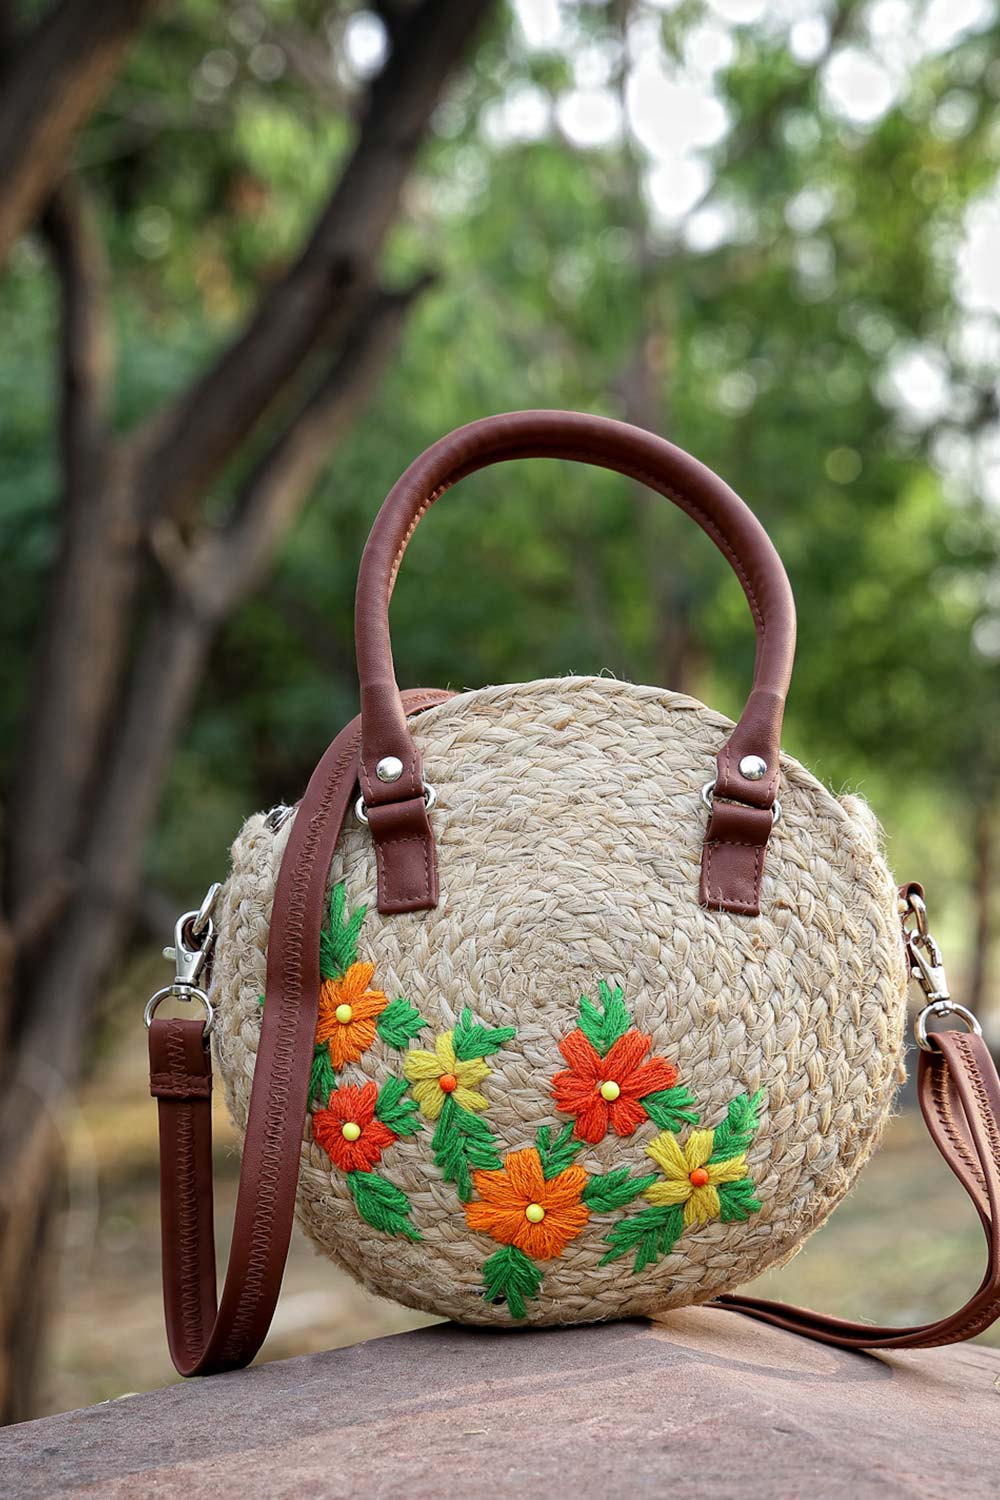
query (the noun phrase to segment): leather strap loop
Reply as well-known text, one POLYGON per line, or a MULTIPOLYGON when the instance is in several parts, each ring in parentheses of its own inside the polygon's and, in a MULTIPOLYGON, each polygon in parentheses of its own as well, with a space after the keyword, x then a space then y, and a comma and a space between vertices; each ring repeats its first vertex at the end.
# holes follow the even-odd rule
MULTIPOLYGON (((590 414, 541 410, 509 413, 475 422, 439 440, 411 465, 391 491, 376 518, 360 565, 356 603, 356 642, 363 724, 361 784, 379 860, 379 910, 389 912, 430 908, 437 902, 433 833, 422 799, 423 769, 402 711, 393 663, 388 616, 391 594, 404 551, 419 521, 434 502, 462 478, 485 466, 513 459, 537 457, 568 459, 615 470, 642 482, 677 504, 707 533, 736 572, 751 609, 758 639, 753 688, 734 732, 717 756, 716 795, 750 810, 771 810, 778 789, 781 724, 794 656, 795 610, 790 587, 778 554, 755 516, 723 481, 683 451, 655 435, 632 426, 590 414), (400 759, 404 773, 393 782, 379 781, 375 766, 387 755, 400 759), (738 768, 746 755, 761 756, 767 768, 763 779, 749 780, 738 768), (372 813, 383 807, 395 809, 384 827, 372 813)), ((745 817, 733 837, 730 818, 714 812, 706 834, 700 893, 703 904, 742 914, 757 914, 764 852, 771 832, 770 817, 745 817)))

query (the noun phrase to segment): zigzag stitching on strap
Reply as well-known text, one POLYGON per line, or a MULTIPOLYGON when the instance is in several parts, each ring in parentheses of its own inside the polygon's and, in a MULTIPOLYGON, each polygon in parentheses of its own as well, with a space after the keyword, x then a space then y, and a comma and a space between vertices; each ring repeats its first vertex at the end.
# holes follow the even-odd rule
MULTIPOLYGON (((181 1306, 185 1337, 191 1350, 200 1350, 204 1340, 198 1268, 200 1259, 198 1226, 199 1222, 194 1167, 194 1147, 192 1105, 187 1102, 177 1102, 177 1141, 176 1176, 181 1189, 177 1206, 177 1219, 179 1227, 181 1306)), ((187 1075, 187 1066, 183 1035, 178 1024, 170 1022, 166 1031, 165 1045, 171 1071, 179 1076, 187 1075)))
MULTIPOLYGON (((273 1066, 270 1077, 270 1094, 255 1215, 241 1301, 223 1350, 226 1359, 235 1359, 260 1300, 265 1272, 272 1248, 270 1243, 280 1165, 283 1153, 298 1006, 288 1003, 299 970, 304 937, 303 917, 307 904, 307 894, 316 864, 325 818, 317 814, 312 821, 297 864, 294 882, 295 897, 290 907, 294 915, 289 922, 282 972, 283 988, 273 1066)), ((327 780, 327 793, 332 797, 346 767, 357 752, 357 740, 337 760, 327 780)))

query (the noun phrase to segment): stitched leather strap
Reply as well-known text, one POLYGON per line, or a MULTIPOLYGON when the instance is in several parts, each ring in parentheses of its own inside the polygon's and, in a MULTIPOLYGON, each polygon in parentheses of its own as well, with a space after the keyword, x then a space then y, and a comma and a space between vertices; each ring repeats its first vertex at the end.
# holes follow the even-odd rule
POLYGON ((545 410, 507 413, 467 425, 435 443, 404 474, 387 497, 374 524, 360 565, 356 603, 356 640, 363 727, 361 782, 377 856, 380 911, 391 912, 426 909, 438 903, 434 841, 424 802, 422 764, 406 725, 394 672, 388 618, 392 589, 407 543, 422 515, 456 482, 480 468, 509 459, 540 457, 570 459, 615 470, 641 481, 678 505, 703 528, 735 570, 749 602, 757 633, 757 655, 751 694, 731 738, 719 749, 713 812, 706 832, 699 898, 708 906, 751 916, 758 912, 763 859, 772 825, 772 810, 778 787, 781 722, 794 654, 796 611, 782 563, 760 523, 729 487, 691 456, 647 431, 589 414, 545 410), (394 782, 379 781, 376 764, 389 755, 402 761, 403 773, 394 782), (763 758, 766 774, 754 782, 741 774, 738 763, 748 754, 763 758))
MULTIPOLYGON (((313 774, 294 821, 279 872, 269 934, 265 1003, 248 1114, 231 1248, 221 1302, 217 1303, 214 1239, 211 1131, 211 1056, 200 1021, 153 1018, 149 1033, 151 1091, 158 1101, 161 1185, 161 1230, 165 1316, 171 1357, 182 1376, 213 1373, 249 1364, 266 1336, 279 1292, 292 1226, 320 988, 319 946, 326 875, 357 782, 361 724, 357 718, 332 743, 313 774)), ((417 690, 404 695, 405 712, 413 714, 449 698, 448 692, 417 690)))

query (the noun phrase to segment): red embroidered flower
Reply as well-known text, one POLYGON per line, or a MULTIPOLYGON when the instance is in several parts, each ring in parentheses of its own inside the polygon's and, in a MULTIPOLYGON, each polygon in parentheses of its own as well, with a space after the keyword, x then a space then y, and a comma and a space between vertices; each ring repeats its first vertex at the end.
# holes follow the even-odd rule
POLYGON ((577 1116, 574 1135, 593 1145, 604 1139, 609 1127, 619 1136, 631 1135, 649 1116, 640 1102, 644 1097, 674 1087, 679 1073, 674 1065, 656 1056, 644 1061, 651 1046, 651 1038, 633 1029, 616 1039, 603 1057, 581 1029, 575 1029, 560 1044, 560 1050, 570 1068, 555 1075, 552 1085, 552 1094, 560 1110, 577 1116))
POLYGON ((327 1107, 313 1114, 313 1135, 338 1168, 346 1172, 368 1171, 378 1163, 384 1150, 396 1141, 396 1135, 374 1116, 378 1092, 374 1082, 368 1082, 363 1087, 343 1086, 330 1093, 327 1107))

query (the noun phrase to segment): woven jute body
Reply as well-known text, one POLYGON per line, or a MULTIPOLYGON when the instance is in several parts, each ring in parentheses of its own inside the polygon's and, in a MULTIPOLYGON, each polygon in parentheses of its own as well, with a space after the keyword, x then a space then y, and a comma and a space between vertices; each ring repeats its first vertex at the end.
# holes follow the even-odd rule
MULTIPOLYGON (((358 1184, 320 1143, 313 1109, 305 1121, 298 1198, 299 1223, 320 1248, 372 1291, 425 1310, 473 1323, 574 1323, 677 1307, 733 1289, 792 1255, 850 1189, 889 1115, 902 1066, 906 979, 895 888, 880 851, 877 823, 861 798, 833 796, 792 758, 782 758, 781 817, 768 845, 759 917, 706 910, 697 901, 706 814, 699 796, 732 723, 688 697, 605 678, 565 678, 473 690, 414 719, 413 736, 439 799, 432 815, 442 893, 437 909, 385 917, 377 912, 375 859, 367 830, 350 818, 328 877, 350 911, 368 906, 357 937, 357 960, 375 966, 368 990, 407 1003, 423 1028, 390 1045, 380 1033, 337 1072, 336 1087, 359 1090, 394 1079, 418 1130, 394 1133, 372 1170, 406 1203, 403 1233, 359 1213, 358 1184), (670 1130, 643 1112, 603 1132, 570 1109, 554 1081, 581 1052, 581 995, 628 1010, 627 1036, 694 1102, 670 1130), (464 1193, 434 1147, 441 1120, 419 1113, 451 1080, 446 1042, 438 1081, 427 1058, 441 1035, 460 1037, 463 1017, 505 1040, 458 1070, 458 1090, 496 1149, 493 1166, 472 1171, 464 1193), (491 1295, 490 1262, 516 1232, 518 1176, 547 1126, 549 1142, 568 1137, 564 1166, 537 1194, 555 1238, 516 1238, 538 1271, 523 1300, 491 1295), (753 1100, 757 1114, 742 1151, 715 1167, 735 1102, 753 1100), (659 1235, 653 1255, 616 1253, 642 1212, 659 1235), (632 1202, 610 1206, 632 1177, 647 1184, 632 1202)), ((219 908, 212 988, 217 1058, 235 1126, 245 1125, 261 1021, 270 910, 289 823, 273 833, 258 814, 239 833, 219 908)))

